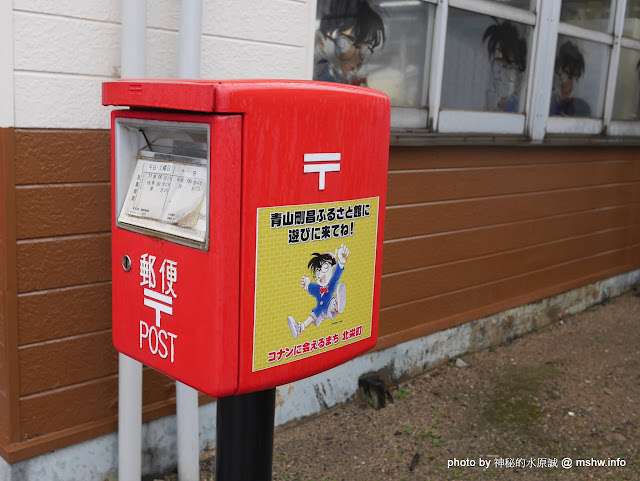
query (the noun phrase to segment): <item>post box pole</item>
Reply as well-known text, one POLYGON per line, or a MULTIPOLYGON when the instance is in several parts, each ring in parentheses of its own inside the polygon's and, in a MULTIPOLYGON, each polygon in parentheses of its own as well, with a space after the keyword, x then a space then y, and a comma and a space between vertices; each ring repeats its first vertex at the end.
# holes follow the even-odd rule
POLYGON ((217 423, 216 462, 215 477, 216 481, 270 481, 272 473, 275 403, 275 387, 269 390, 217 399, 217 423))

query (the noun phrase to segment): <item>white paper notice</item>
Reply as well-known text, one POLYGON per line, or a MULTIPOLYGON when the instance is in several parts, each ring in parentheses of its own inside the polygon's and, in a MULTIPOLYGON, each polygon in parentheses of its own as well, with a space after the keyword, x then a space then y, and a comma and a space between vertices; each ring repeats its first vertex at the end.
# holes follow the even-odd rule
POLYGON ((159 161, 139 158, 129 187, 124 205, 120 213, 118 221, 203 242, 206 231, 206 202, 203 202, 207 189, 207 166, 171 161, 159 161))

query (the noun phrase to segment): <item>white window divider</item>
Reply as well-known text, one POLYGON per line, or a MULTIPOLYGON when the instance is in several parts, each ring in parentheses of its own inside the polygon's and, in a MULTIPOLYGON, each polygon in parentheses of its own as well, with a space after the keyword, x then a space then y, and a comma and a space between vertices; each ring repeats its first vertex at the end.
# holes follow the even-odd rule
POLYGON ((605 96, 603 120, 604 132, 608 133, 611 122, 612 116, 614 99, 616 87, 621 47, 621 38, 624 27, 624 20, 625 16, 626 0, 618 0, 616 8, 614 28, 614 39, 610 58, 608 75, 607 80, 605 96))
POLYGON ((557 31, 560 14, 560 2, 541 1, 538 19, 534 63, 530 75, 535 75, 531 89, 527 123, 527 133, 534 142, 540 142, 544 138, 549 111, 551 97, 557 40, 557 31), (546 75, 539 75, 543 71, 546 75))
POLYGON ((445 44, 448 14, 448 0, 440 0, 436 6, 433 36, 433 50, 431 58, 431 64, 429 82, 429 99, 428 128, 434 131, 439 131, 439 119, 440 103, 444 65, 445 44))

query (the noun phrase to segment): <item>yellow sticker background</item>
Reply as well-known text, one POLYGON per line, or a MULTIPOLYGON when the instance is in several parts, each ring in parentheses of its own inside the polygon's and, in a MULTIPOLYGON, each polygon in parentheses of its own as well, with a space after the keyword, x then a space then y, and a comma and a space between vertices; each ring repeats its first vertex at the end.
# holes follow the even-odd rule
POLYGON ((328 351, 370 337, 372 324, 372 310, 378 214, 378 197, 330 203, 258 208, 254 345, 253 370, 257 371, 295 361, 328 351), (287 320, 287 316, 293 316, 297 322, 304 322, 318 303, 316 299, 301 287, 302 276, 307 276, 314 283, 313 275, 307 266, 314 253, 336 252, 342 243, 350 250, 340 282, 346 285, 346 299, 344 313, 336 315, 334 321, 327 317, 318 328, 313 324, 306 328, 297 339, 293 338, 287 320), (271 228, 271 214, 323 208, 353 207, 364 204, 369 204, 369 216, 300 226, 271 228), (289 244, 289 229, 338 224, 354 222, 353 236, 289 244), (301 353, 303 344, 327 338, 336 334, 341 338, 338 343, 311 351, 308 344, 306 353, 301 353), (342 341, 343 331, 362 326, 362 333, 358 337, 342 341))

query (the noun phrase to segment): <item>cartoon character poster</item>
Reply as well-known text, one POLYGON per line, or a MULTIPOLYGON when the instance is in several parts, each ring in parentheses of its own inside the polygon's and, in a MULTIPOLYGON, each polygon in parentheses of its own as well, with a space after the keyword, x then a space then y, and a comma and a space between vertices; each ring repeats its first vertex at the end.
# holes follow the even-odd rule
POLYGON ((258 209, 253 371, 260 370, 296 361, 371 337, 374 281, 378 224, 378 197, 330 203, 262 208, 258 209))

